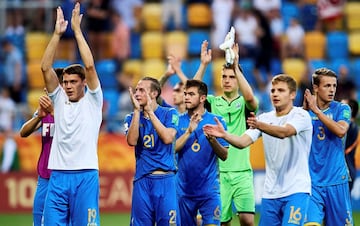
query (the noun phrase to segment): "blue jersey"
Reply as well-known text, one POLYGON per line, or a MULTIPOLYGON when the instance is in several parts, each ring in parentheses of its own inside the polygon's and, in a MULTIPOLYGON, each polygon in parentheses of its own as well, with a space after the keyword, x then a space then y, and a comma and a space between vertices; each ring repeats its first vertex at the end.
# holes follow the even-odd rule
MULTIPOLYGON (((210 113, 206 111, 202 116, 202 119, 199 123, 195 131, 193 131, 183 147, 178 153, 178 167, 179 169, 177 174, 178 186, 178 195, 190 197, 202 197, 215 192, 219 192, 219 180, 218 159, 209 142, 204 134, 202 127, 206 124, 215 124, 214 117, 217 117, 224 127, 226 129, 226 124, 223 118, 214 114, 210 113)), ((190 116, 186 113, 179 116, 179 130, 176 137, 179 137, 184 134, 190 123, 190 116)), ((225 147, 229 146, 227 142, 222 139, 218 139, 219 143, 225 147)))
MULTIPOLYGON (((311 149, 309 159, 310 174, 311 176, 312 184, 316 186, 323 186, 339 184, 348 182, 348 176, 344 154, 345 141, 346 137, 340 138, 330 131, 318 117, 311 111, 309 111, 313 125, 313 135, 311 149)), ((323 111, 324 114, 335 121, 344 121, 350 124, 351 110, 349 106, 336 101, 332 101, 327 109, 323 111)))
MULTIPOLYGON (((135 149, 136 167, 135 176, 134 180, 138 180, 144 176, 150 174, 154 171, 158 170, 169 171, 176 171, 175 158, 175 151, 174 147, 175 143, 175 138, 173 143, 167 144, 163 143, 149 118, 144 117, 143 111, 140 113, 139 134, 139 138, 135 149)), ((178 115, 177 111, 173 108, 169 108, 158 106, 154 113, 164 126, 168 128, 173 128, 177 131, 178 121, 178 115)), ((125 124, 130 125, 133 117, 133 113, 130 114, 125 117, 125 124)), ((127 128, 129 126, 124 126, 127 128)))

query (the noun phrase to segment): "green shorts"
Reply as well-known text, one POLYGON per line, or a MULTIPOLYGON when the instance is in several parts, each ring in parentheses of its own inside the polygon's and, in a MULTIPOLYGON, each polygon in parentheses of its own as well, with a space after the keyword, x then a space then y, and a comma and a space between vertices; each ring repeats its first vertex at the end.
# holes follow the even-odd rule
POLYGON ((235 207, 237 213, 255 213, 255 200, 253 178, 253 170, 246 170, 248 171, 228 172, 220 172, 220 191, 222 206, 222 211, 221 222, 227 222, 231 220, 233 215, 233 207, 235 207))

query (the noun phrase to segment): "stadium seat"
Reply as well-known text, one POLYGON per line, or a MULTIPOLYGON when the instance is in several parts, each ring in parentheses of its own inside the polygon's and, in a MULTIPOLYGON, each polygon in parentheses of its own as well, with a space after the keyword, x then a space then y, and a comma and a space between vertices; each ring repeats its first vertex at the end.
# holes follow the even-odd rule
POLYGON ((256 85, 256 81, 253 73, 255 66, 255 61, 249 58, 241 58, 239 62, 243 71, 243 73, 248 82, 251 86, 255 86, 256 85))
POLYGON ((105 59, 110 59, 114 58, 114 52, 112 48, 112 46, 113 34, 111 32, 107 32, 105 35, 105 39, 103 49, 102 47, 103 51, 103 55, 102 58, 105 59))
POLYGON ((28 84, 30 89, 41 89, 45 87, 45 83, 44 82, 42 73, 41 68, 41 63, 40 61, 36 61, 32 60, 34 61, 29 61, 27 65, 27 78, 28 84))
POLYGON ((162 7, 161 3, 145 3, 142 8, 141 21, 143 28, 143 29, 148 31, 152 30, 156 30, 160 31, 161 30, 163 26, 162 21, 162 7))
POLYGON ((55 60, 53 64, 53 68, 64 68, 70 65, 71 63, 70 61, 66 60, 55 60))
POLYGON ((120 95, 120 93, 114 88, 106 88, 108 89, 103 89, 104 102, 106 106, 106 116, 105 114, 106 119, 110 120, 115 118, 118 111, 118 99, 120 95))
POLYGON ((276 58, 272 58, 271 61, 271 71, 272 75, 274 75, 279 74, 283 72, 282 69, 282 63, 280 59, 276 58))
POLYGON ((204 30, 197 29, 195 30, 190 30, 188 33, 188 53, 190 57, 194 56, 195 57, 199 57, 200 55, 201 49, 201 45, 204 40, 206 40, 210 41, 210 35, 208 31, 204 30))
POLYGON ((187 7, 187 19, 188 27, 193 28, 208 28, 211 26, 212 22, 212 14, 211 9, 209 4, 199 2, 197 3, 190 3, 187 7))
POLYGON ((130 46, 131 44, 130 57, 132 59, 137 59, 141 58, 141 33, 132 31, 130 35, 130 46))
POLYGON ((305 56, 307 60, 316 59, 323 59, 325 56, 326 36, 320 31, 310 31, 305 33, 304 41, 305 49, 305 56))
POLYGON ((344 58, 348 58, 349 54, 348 43, 348 37, 347 33, 340 31, 334 31, 326 34, 326 45, 327 55, 328 59, 344 58))
POLYGON ((147 31, 142 33, 144 34, 141 36, 141 40, 142 58, 144 59, 159 58, 163 58, 164 54, 164 40, 162 32, 156 31, 147 31))
POLYGON ((27 102, 29 107, 30 112, 35 112, 39 105, 39 97, 45 94, 44 91, 43 86, 40 88, 36 88, 30 89, 27 93, 27 102))
POLYGON ((182 59, 183 59, 187 58, 187 54, 188 38, 187 33, 183 31, 174 31, 170 32, 165 33, 165 52, 166 56, 167 56, 171 54, 182 59))
POLYGON ((308 3, 301 6, 300 7, 300 16, 301 14, 300 20, 303 27, 305 31, 313 31, 315 28, 318 20, 317 11, 317 7, 316 3, 314 4, 308 4, 308 3))
POLYGON ((360 31, 353 31, 349 33, 349 50, 351 55, 356 56, 360 56, 360 31))
POLYGON ((297 58, 287 58, 283 60, 283 66, 282 64, 283 72, 286 74, 293 77, 298 84, 299 84, 300 81, 302 77, 306 72, 307 70, 307 66, 304 60, 297 58))
POLYGON ((166 69, 166 64, 164 60, 160 59, 146 59, 148 60, 144 60, 142 64, 142 73, 144 76, 148 76, 153 77, 159 80, 164 73, 166 69))
POLYGON ((338 74, 339 72, 339 70, 341 66, 346 66, 350 71, 351 65, 351 63, 349 59, 345 58, 336 58, 338 59, 334 59, 330 61, 329 60, 328 67, 328 68, 332 70, 336 73, 338 74))
POLYGON ((289 2, 284 2, 281 7, 281 14, 283 19, 284 25, 284 30, 285 28, 286 30, 290 23, 290 20, 293 18, 299 18, 300 14, 300 12, 299 7, 295 4, 297 3, 289 2))
POLYGON ((29 32, 28 34, 27 32, 25 39, 27 55, 27 59, 30 61, 37 60, 41 60, 43 55, 44 51, 46 48, 50 39, 50 35, 44 32, 29 32))
POLYGON ((356 1, 350 2, 349 0, 345 5, 345 15, 346 25, 347 29, 351 31, 360 29, 360 2, 356 1))
POLYGON ((324 59, 312 59, 308 61, 308 64, 309 70, 311 73, 315 70, 319 68, 325 67, 329 68, 329 63, 324 59))
POLYGON ((218 95, 222 93, 222 68, 225 62, 226 61, 222 58, 218 58, 214 60, 213 60, 211 64, 211 69, 213 80, 214 80, 213 85, 216 95, 218 95))
POLYGON ((123 73, 125 73, 131 76, 133 76, 133 86, 135 86, 138 81, 142 76, 142 61, 140 60, 132 59, 130 60, 126 60, 123 65, 123 73))
POLYGON ((114 61, 110 59, 105 59, 107 60, 100 60, 95 63, 95 65, 101 84, 101 85, 104 89, 111 88, 116 88, 118 84, 117 80, 116 79, 116 65, 114 61))

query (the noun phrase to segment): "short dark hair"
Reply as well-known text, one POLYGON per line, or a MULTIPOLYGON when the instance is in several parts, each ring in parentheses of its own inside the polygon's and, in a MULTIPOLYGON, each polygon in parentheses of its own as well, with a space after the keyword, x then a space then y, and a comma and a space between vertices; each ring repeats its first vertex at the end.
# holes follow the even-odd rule
POLYGON ((158 98, 161 94, 161 86, 158 80, 152 77, 146 76, 148 77, 144 77, 139 81, 149 81, 151 82, 151 86, 150 87, 151 91, 157 91, 158 93, 158 94, 156 98, 158 98))
POLYGON ((83 66, 79 64, 73 64, 68 66, 63 69, 63 74, 75 74, 79 75, 79 78, 80 76, 81 80, 84 80, 85 78, 85 70, 83 66))
POLYGON ((206 96, 208 92, 208 89, 206 83, 203 82, 199 80, 191 79, 189 80, 187 80, 185 85, 185 89, 187 89, 191 87, 197 87, 198 89, 198 91, 200 95, 204 95, 206 96))
POLYGON ((294 78, 288 75, 284 74, 278 74, 272 78, 272 84, 275 84, 279 82, 283 82, 287 83, 287 84, 289 88, 290 92, 296 92, 297 88, 297 86, 296 82, 294 78))
POLYGON ((333 77, 337 79, 337 76, 335 72, 327 68, 318 68, 320 69, 316 69, 312 75, 312 83, 315 85, 319 85, 320 83, 320 79, 324 76, 333 77))

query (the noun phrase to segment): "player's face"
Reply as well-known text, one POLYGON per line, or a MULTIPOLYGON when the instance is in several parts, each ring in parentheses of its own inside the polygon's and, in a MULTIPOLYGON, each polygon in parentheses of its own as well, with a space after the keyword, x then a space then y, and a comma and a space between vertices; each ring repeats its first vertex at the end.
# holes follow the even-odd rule
POLYGON ((295 98, 295 92, 290 92, 288 85, 284 82, 278 82, 274 84, 272 84, 271 92, 270 94, 271 100, 274 107, 277 111, 280 111, 287 108, 292 107, 294 98, 295 98))
POLYGON ((224 92, 231 92, 238 91, 238 83, 234 70, 230 69, 223 69, 222 72, 222 87, 224 92))
POLYGON ((190 87, 186 89, 185 88, 184 95, 184 99, 185 105, 187 110, 193 110, 197 109, 200 104, 201 100, 200 95, 198 92, 198 88, 196 87, 190 87))
POLYGON ((78 101, 83 97, 85 93, 85 89, 86 81, 81 79, 79 75, 75 74, 66 74, 66 72, 63 76, 63 83, 62 85, 66 93, 69 98, 69 101, 73 102, 77 102, 78 101))
POLYGON ((176 84, 173 89, 172 98, 173 96, 173 101, 174 105, 176 105, 177 106, 182 104, 183 102, 184 104, 184 86, 182 85, 176 84))
POLYGON ((151 81, 144 80, 140 80, 137 85, 135 89, 135 99, 139 102, 140 106, 145 106, 147 103, 147 94, 151 95, 150 94, 151 86, 151 81))
POLYGON ((316 94, 317 92, 317 96, 321 101, 325 102, 329 102, 333 101, 335 96, 337 84, 337 81, 335 77, 334 77, 325 76, 321 77, 319 85, 314 85, 314 90, 316 94))

